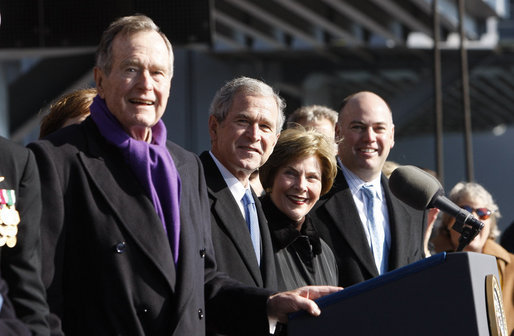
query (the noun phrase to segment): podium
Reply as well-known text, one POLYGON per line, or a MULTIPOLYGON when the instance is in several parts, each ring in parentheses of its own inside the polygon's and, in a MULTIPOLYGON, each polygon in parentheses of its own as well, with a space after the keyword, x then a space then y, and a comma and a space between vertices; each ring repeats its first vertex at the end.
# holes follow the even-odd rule
POLYGON ((319 336, 346 335, 356 336, 361 335, 428 335, 433 336, 454 335, 502 335, 500 326, 505 322, 501 320, 502 309, 501 292, 492 275, 498 280, 498 273, 495 257, 471 252, 459 252, 455 253, 441 253, 361 283, 348 287, 341 291, 321 298, 316 301, 321 309, 321 316, 312 317, 303 311, 289 315, 288 336, 315 335, 319 336))

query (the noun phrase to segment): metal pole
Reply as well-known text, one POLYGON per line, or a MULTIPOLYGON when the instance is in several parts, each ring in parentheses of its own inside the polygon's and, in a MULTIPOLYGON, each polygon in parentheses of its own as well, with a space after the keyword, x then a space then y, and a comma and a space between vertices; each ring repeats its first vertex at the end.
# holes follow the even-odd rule
POLYGON ((434 51, 434 88, 435 118, 436 152, 436 170, 439 181, 444 185, 444 166, 443 131, 443 120, 442 97, 441 70, 440 41, 440 31, 439 14, 437 9, 438 5, 438 0, 433 0, 433 29, 434 51))
POLYGON ((469 93, 469 81, 468 70, 467 55, 464 44, 464 0, 458 0, 459 14, 460 49, 462 77, 462 95, 464 119, 465 144, 466 162, 466 171, 467 181, 474 181, 473 153, 472 150, 472 138, 471 117, 469 93))
POLYGON ((45 39, 46 35, 45 26, 45 19, 44 2, 45 1, 42 0, 38 1, 38 39, 39 47, 45 47, 45 39))

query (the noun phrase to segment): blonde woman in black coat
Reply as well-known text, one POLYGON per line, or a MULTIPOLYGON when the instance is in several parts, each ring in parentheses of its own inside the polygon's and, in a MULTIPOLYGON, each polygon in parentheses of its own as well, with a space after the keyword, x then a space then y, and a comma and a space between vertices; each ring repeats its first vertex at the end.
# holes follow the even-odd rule
POLYGON ((287 290, 306 285, 338 285, 338 274, 335 258, 330 248, 320 237, 312 224, 308 214, 321 195, 330 190, 335 177, 337 168, 333 150, 334 142, 316 131, 306 131, 300 127, 283 131, 273 152, 268 160, 260 169, 260 176, 262 184, 266 191, 266 195, 261 198, 263 209, 266 214, 274 248, 279 290, 287 290))

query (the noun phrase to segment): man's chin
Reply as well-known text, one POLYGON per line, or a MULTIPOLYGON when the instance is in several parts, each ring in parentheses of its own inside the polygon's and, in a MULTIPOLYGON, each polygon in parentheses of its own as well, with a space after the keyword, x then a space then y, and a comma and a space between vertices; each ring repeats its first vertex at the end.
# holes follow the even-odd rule
POLYGON ((240 169, 250 172, 250 173, 254 171, 260 167, 260 160, 259 162, 244 160, 242 160, 239 165, 240 169))
POLYGON ((374 159, 361 160, 359 164, 359 167, 364 170, 373 171, 378 169, 379 171, 380 169, 381 168, 376 168, 380 166, 378 162, 373 158, 374 159))

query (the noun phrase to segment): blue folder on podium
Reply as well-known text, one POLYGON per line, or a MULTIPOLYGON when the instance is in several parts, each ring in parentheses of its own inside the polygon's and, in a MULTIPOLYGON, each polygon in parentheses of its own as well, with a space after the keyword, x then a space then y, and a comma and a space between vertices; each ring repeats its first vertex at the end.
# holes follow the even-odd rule
POLYGON ((319 317, 313 317, 302 311, 289 315, 288 336, 317 335, 321 336, 340 335, 419 335, 437 336, 446 335, 496 335, 490 331, 491 323, 488 318, 488 309, 492 309, 493 302, 488 302, 486 291, 486 278, 491 279, 493 274, 498 280, 496 260, 493 256, 469 252, 441 253, 350 287, 317 300, 322 312, 319 317))

